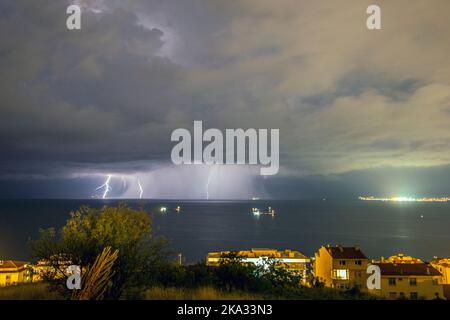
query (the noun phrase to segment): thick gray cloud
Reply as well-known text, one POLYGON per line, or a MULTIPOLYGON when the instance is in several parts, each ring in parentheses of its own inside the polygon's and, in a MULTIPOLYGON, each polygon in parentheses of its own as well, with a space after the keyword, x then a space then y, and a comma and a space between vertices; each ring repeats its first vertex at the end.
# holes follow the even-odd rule
POLYGON ((177 127, 192 128, 192 120, 203 120, 206 127, 229 128, 281 128, 281 177, 270 179, 275 185, 287 178, 310 186, 315 178, 298 178, 306 176, 330 175, 320 180, 324 185, 337 177, 351 181, 348 174, 365 170, 389 173, 383 168, 418 167, 423 169, 450 164, 450 66, 447 61, 450 51, 450 28, 446 17, 450 4, 447 0, 421 1, 381 1, 383 30, 370 32, 365 28, 366 10, 371 1, 349 0, 344 2, 320 1, 210 1, 78 0, 83 8, 82 31, 66 31, 65 26, 65 10, 70 1, 18 1, 0 3, 0 85, 2 89, 0 104, 0 174, 4 179, 70 177, 99 172, 135 173, 170 165, 170 132, 177 127))

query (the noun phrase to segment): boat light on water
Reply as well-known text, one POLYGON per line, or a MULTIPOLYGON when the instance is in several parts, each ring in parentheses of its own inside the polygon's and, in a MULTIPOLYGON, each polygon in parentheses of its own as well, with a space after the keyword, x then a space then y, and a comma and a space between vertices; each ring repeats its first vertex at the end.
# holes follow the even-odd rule
POLYGON ((165 207, 161 207, 160 210, 161 213, 166 213, 167 212, 167 208, 165 207))
POLYGON ((257 216, 264 215, 271 215, 272 217, 275 216, 275 210, 272 208, 270 207, 269 206, 267 211, 261 211, 260 209, 256 208, 252 208, 252 211, 253 215, 257 216))

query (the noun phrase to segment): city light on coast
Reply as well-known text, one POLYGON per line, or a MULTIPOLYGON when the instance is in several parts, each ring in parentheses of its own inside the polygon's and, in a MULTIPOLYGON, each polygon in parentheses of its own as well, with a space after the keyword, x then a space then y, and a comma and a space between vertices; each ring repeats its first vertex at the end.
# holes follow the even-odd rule
POLYGON ((382 198, 370 196, 361 196, 360 195, 359 200, 366 201, 371 201, 392 202, 446 202, 450 201, 450 197, 433 197, 429 198, 425 197, 421 198, 405 197, 396 197, 382 198))

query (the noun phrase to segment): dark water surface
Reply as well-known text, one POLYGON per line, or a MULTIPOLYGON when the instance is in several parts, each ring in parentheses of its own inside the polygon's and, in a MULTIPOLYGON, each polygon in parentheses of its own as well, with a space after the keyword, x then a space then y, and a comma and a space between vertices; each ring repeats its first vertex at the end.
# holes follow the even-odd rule
MULTIPOLYGON (((362 250, 371 258, 377 258, 401 252, 427 260, 435 256, 450 256, 450 203, 387 203, 351 201, 204 201, 120 200, 134 207, 144 206, 154 217, 154 221, 157 228, 156 233, 169 239, 174 252, 182 252, 188 262, 200 260, 210 251, 261 248, 291 249, 300 251, 307 255, 312 255, 323 244, 360 245, 362 250), (251 211, 252 206, 264 209, 269 205, 276 209, 277 215, 273 218, 269 216, 252 216, 251 211), (159 211, 160 206, 167 206, 167 213, 162 215, 159 211), (173 211, 178 204, 183 209, 179 215, 173 211)), ((0 259, 31 259, 26 245, 28 239, 37 237, 39 228, 61 227, 69 216, 69 212, 85 204, 96 207, 117 204, 117 200, 0 200, 0 259)))

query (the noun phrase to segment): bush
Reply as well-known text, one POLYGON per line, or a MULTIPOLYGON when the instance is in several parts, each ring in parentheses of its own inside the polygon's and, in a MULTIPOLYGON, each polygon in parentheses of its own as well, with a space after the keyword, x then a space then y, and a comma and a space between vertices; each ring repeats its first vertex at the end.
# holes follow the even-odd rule
POLYGON ((84 206, 74 213, 63 228, 57 233, 53 228, 40 231, 40 238, 30 243, 31 250, 37 259, 47 261, 51 266, 50 271, 44 275, 45 279, 51 283, 52 287, 67 295, 70 294, 65 286, 66 277, 57 277, 56 274, 64 274, 64 269, 68 263, 81 266, 83 268, 93 264, 98 254, 106 247, 110 247, 114 250, 118 250, 118 257, 114 264, 111 288, 105 294, 105 298, 116 299, 120 297, 125 290, 134 287, 149 286, 154 282, 160 271, 167 264, 165 248, 165 241, 154 238, 152 234, 152 221, 150 215, 142 210, 134 210, 122 204, 117 207, 110 207, 106 206, 100 209, 96 209, 84 206))

